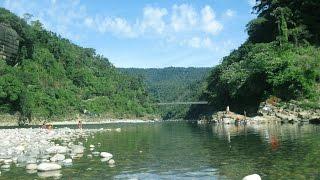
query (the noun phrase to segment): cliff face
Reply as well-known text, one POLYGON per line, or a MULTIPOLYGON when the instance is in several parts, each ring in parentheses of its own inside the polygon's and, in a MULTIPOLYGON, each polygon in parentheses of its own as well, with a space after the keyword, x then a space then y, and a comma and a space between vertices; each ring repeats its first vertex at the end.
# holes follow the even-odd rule
POLYGON ((14 59, 16 56, 18 52, 19 46, 19 37, 16 31, 9 26, 5 24, 1 23, 0 26, 0 57, 6 60, 14 59))

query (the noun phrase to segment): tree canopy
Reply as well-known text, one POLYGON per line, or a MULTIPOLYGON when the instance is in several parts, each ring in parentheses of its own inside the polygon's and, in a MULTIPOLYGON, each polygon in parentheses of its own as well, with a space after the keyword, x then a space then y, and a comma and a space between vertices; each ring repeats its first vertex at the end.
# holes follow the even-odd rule
MULTIPOLYGON (((226 106, 230 106, 232 110, 240 112, 246 111, 255 112, 260 102, 271 96, 275 96, 285 101, 306 99, 320 103, 320 92, 319 88, 320 78, 320 51, 319 47, 320 41, 320 0, 258 0, 252 12, 257 13, 257 17, 247 24, 248 39, 244 44, 224 58, 222 63, 213 68, 207 81, 208 85, 203 95, 211 104, 211 111, 223 110, 226 106)), ((193 107, 189 113, 204 114, 208 112, 199 111, 199 108, 193 107)))
POLYGON ((139 117, 154 113, 149 96, 142 81, 137 78, 122 74, 110 63, 108 59, 100 55, 96 54, 94 49, 81 47, 60 36, 53 32, 48 31, 44 29, 40 21, 30 21, 31 15, 20 18, 3 8, 0 8, 0 23, 5 23, 15 30, 20 37, 19 50, 16 58, 0 60, 0 113, 20 113, 21 117, 21 122, 29 121, 33 118, 53 118, 57 120, 63 117, 68 117, 74 114, 83 113, 90 115, 97 116, 101 115, 109 117, 139 117))

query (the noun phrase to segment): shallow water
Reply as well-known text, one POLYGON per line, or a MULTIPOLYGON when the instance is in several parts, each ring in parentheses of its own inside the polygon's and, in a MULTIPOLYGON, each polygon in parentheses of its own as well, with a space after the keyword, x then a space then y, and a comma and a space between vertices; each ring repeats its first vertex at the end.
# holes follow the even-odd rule
MULTIPOLYGON (((290 124, 280 125, 264 125, 238 126, 200 125, 182 122, 167 122, 165 123, 123 124, 89 125, 85 128, 110 128, 121 127, 122 132, 104 132, 98 133, 88 139, 80 139, 88 149, 82 158, 74 161, 73 166, 64 168, 59 172, 62 179, 240 179, 246 175, 256 173, 261 175, 263 179, 320 179, 320 126, 308 125, 294 125, 290 124), (117 166, 111 168, 106 162, 101 162, 99 157, 88 158, 86 154, 90 154, 89 145, 93 143, 98 151, 106 151, 112 153, 117 166), (101 142, 100 148, 96 145, 101 142)), ((37 179, 44 174, 28 174, 24 168, 12 167, 9 172, 2 172, 0 179, 37 179)))

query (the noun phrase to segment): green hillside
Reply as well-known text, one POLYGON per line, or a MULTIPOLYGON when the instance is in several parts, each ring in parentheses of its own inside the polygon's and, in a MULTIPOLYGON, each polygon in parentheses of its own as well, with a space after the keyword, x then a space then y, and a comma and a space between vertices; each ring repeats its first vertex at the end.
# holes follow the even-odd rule
POLYGON ((0 23, 5 24, 14 30, 19 35, 19 47, 18 52, 14 58, 0 58, 0 113, 20 114, 20 122, 25 123, 35 119, 51 119, 58 120, 72 116, 79 113, 83 113, 93 116, 100 116, 121 118, 122 117, 141 117, 155 113, 152 106, 143 82, 136 78, 125 75, 121 73, 110 63, 108 59, 100 55, 96 54, 94 49, 80 47, 52 32, 45 30, 42 26, 41 22, 35 21, 28 22, 28 16, 22 19, 3 8, 0 8, 0 23))
MULTIPOLYGON (((228 56, 224 58, 221 64, 213 68, 208 80, 208 86, 203 96, 212 104, 211 112, 224 109, 228 104, 233 111, 241 112, 245 111, 255 112, 260 102, 265 100, 271 96, 275 96, 285 101, 295 100, 313 107, 320 107, 319 87, 320 79, 320 0, 257 0, 257 5, 253 10, 258 16, 247 24, 247 30, 249 37, 247 41, 240 47, 228 56)), ((189 113, 191 115, 200 110, 195 105, 189 113)), ((209 113, 202 111, 201 114, 209 113)))
MULTIPOLYGON (((148 69, 132 68, 124 68, 118 69, 126 74, 138 77, 144 81, 146 85, 148 91, 153 98, 157 102, 184 102, 197 101, 200 94, 204 86, 206 77, 207 77, 211 68, 193 68, 171 67, 166 68, 152 68, 148 69)), ((172 105, 170 106, 160 106, 158 107, 161 114, 164 119, 184 118, 186 113, 190 106, 188 105, 172 105)))

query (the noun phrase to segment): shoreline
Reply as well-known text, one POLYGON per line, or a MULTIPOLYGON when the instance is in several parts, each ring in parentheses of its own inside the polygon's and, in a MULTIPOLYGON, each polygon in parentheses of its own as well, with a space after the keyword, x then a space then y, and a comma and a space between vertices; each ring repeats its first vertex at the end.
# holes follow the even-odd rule
MULTIPOLYGON (((85 125, 94 125, 105 124, 130 123, 134 124, 141 123, 149 123, 162 122, 162 120, 153 120, 135 119, 106 119, 102 120, 92 119, 85 119, 81 118, 82 124, 85 125)), ((49 123, 55 126, 56 125, 60 126, 61 125, 77 125, 79 121, 75 120, 71 120, 73 121, 51 121, 53 122, 48 121, 47 123, 49 123)), ((18 122, 17 121, 1 122, 0 120, 0 127, 16 127, 18 126, 18 122)), ((32 122, 27 125, 26 126, 41 126, 43 122, 39 121, 35 121, 33 122, 32 122)), ((25 127, 25 126, 21 126, 22 128, 25 127)))

